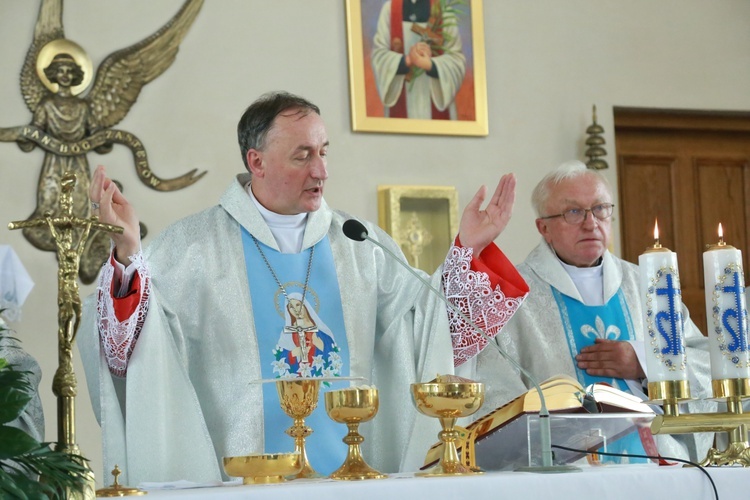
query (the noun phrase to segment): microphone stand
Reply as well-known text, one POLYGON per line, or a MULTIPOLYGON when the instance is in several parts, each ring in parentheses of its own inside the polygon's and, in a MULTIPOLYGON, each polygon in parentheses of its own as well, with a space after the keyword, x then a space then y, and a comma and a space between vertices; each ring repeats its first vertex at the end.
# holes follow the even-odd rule
MULTIPOLYGON (((521 467, 517 470, 521 471, 550 473, 580 471, 581 469, 572 465, 553 465, 553 455, 551 445, 550 417, 543 392, 536 379, 515 360, 502 350, 496 342, 491 338, 458 308, 445 298, 443 293, 436 289, 412 268, 401 260, 396 254, 375 240, 369 237, 366 228, 362 225, 360 237, 373 243, 387 253, 432 291, 454 312, 467 322, 478 333, 497 349, 500 354, 524 375, 534 386, 540 398, 539 425, 542 466, 535 466, 521 467)), ((358 238, 352 238, 345 230, 345 234, 352 239, 356 240, 358 238)), ((361 224, 355 220, 356 224, 361 224)))

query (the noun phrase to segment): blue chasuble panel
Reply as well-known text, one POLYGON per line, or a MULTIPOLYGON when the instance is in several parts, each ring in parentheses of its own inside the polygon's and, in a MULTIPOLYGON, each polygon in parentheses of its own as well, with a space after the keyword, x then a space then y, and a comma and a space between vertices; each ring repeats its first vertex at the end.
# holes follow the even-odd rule
MULTIPOLYGON (((251 235, 243 229, 243 245, 261 365, 261 372, 264 380, 293 377, 348 377, 350 373, 349 353, 344 324, 341 296, 329 241, 327 237, 315 245, 306 293, 304 284, 307 276, 311 249, 295 254, 283 254, 258 242, 266 259, 286 291, 286 295, 282 292, 259 252, 251 235)), ((341 440, 347 433, 346 426, 333 421, 326 415, 323 393, 327 390, 349 387, 350 382, 322 382, 318 406, 304 422, 314 431, 306 440, 306 449, 310 465, 320 473, 328 475, 339 467, 346 459, 347 447, 341 440)), ((284 432, 294 422, 281 408, 275 383, 263 383, 264 429, 265 453, 294 452, 294 440, 284 432)))

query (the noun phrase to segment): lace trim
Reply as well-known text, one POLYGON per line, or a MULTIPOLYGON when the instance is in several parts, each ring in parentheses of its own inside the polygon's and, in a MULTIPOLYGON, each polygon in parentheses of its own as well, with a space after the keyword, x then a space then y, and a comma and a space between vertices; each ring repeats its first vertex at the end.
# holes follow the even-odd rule
POLYGON ((135 265, 140 278, 140 301, 132 315, 121 323, 116 316, 111 290, 113 285, 114 269, 109 258, 103 267, 97 289, 98 296, 97 309, 97 322, 101 343, 110 372, 114 375, 120 377, 125 377, 127 372, 127 366, 138 338, 140 334, 148 311, 150 290, 150 271, 140 251, 129 258, 135 265))
MULTIPOLYGON (((506 297, 499 284, 492 290, 488 274, 471 270, 472 249, 452 246, 446 259, 443 272, 443 282, 447 299, 470 319, 478 327, 486 333, 488 337, 494 338, 521 305, 525 296, 516 298, 506 297)), ((454 365, 459 366, 476 355, 487 346, 488 340, 479 333, 463 318, 451 309, 448 310, 454 357, 454 365)))

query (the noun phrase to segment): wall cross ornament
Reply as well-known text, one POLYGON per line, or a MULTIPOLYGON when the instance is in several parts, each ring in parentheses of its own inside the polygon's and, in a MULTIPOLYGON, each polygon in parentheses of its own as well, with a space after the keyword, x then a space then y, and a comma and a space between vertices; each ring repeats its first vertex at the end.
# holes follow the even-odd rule
MULTIPOLYGON (((87 152, 108 153, 115 144, 123 145, 132 151, 136 171, 141 181, 156 191, 174 191, 191 185, 206 174, 195 169, 177 178, 162 179, 151 170, 144 145, 133 133, 112 128, 127 115, 144 85, 161 75, 175 60, 179 45, 202 7, 203 0, 186 0, 180 10, 157 32, 132 46, 113 52, 100 65, 95 76, 90 58, 78 44, 65 38, 62 20, 62 0, 42 0, 32 40, 21 71, 20 80, 22 95, 33 116, 30 124, 0 129, 0 142, 16 142, 23 151, 29 152, 38 147, 45 152, 37 189, 36 207, 28 220, 39 219, 59 205, 61 180, 66 172, 72 172, 78 178, 73 195, 73 214, 81 219, 91 216, 88 193, 91 175, 87 158, 87 152), (92 82, 91 91, 82 95, 92 82)), ((93 229, 85 244, 80 263, 79 276, 83 283, 92 283, 109 252, 109 235, 105 232, 93 229)), ((44 227, 30 226, 23 229, 24 237, 39 250, 56 251, 55 243, 49 231, 44 227)))

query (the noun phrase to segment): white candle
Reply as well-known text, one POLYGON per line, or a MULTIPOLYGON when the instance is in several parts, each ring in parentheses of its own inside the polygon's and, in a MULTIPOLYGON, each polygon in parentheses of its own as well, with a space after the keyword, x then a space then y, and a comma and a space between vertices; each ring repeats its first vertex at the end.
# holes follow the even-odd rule
POLYGON ((687 381, 686 360, 684 345, 683 320, 681 294, 676 253, 660 245, 658 239, 658 227, 655 227, 655 245, 639 256, 640 278, 642 307, 643 305, 647 372, 649 383, 665 381, 687 381))
POLYGON ((703 255, 706 303, 707 333, 710 348, 712 379, 717 380, 750 378, 750 358, 748 348, 748 323, 745 287, 741 251, 723 242, 721 225, 719 225, 719 243, 710 247, 703 255))

